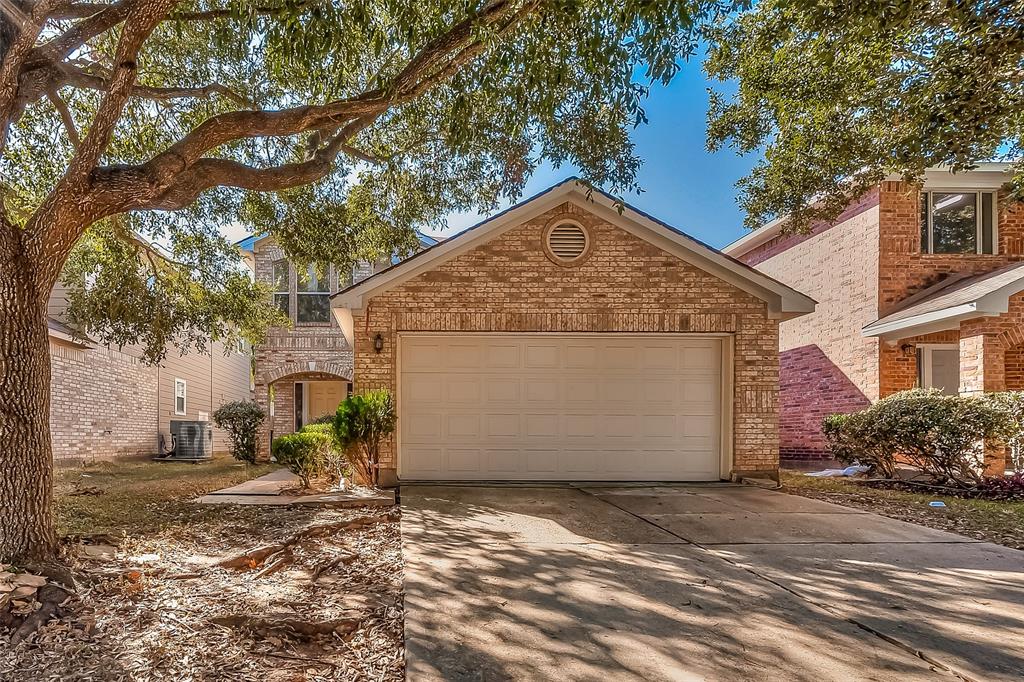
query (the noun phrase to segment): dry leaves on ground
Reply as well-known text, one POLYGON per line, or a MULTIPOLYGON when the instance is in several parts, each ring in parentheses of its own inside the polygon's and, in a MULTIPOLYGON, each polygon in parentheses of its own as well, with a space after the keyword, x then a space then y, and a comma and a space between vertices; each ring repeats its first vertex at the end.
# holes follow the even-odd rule
POLYGON ((262 680, 288 682, 328 680, 400 680, 404 678, 402 579, 402 562, 396 510, 383 509, 304 510, 239 507, 227 509, 214 520, 173 527, 147 538, 125 540, 112 555, 73 544, 68 551, 80 582, 70 615, 45 625, 20 645, 9 649, 9 633, 0 633, 0 681, 53 680, 137 681, 176 680, 262 680), (260 546, 277 546, 289 539, 296 541, 259 560, 234 569, 216 564, 260 546), (354 527, 345 527, 352 519, 363 519, 354 527), (302 532, 313 525, 319 532, 302 532))

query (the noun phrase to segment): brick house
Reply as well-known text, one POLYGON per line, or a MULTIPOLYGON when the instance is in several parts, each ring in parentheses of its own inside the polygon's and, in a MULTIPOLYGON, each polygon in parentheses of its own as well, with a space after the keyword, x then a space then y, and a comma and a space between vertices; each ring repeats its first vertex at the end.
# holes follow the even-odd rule
POLYGON ((596 191, 590 196, 571 178, 462 233, 346 288, 331 299, 345 338, 353 345, 355 390, 383 387, 395 393, 400 423, 384 454, 382 480, 720 480, 754 474, 778 476, 778 325, 814 309, 812 299, 638 211, 596 191))
MULTIPOLYGON (((335 412, 338 405, 352 390, 352 350, 330 311, 329 296, 389 264, 358 264, 351 272, 329 265, 324 268, 296 268, 271 235, 253 235, 236 243, 257 279, 273 287, 273 303, 293 322, 290 328, 269 329, 265 342, 255 349, 254 374, 255 399, 269 414, 262 441, 267 454, 272 437, 294 432, 312 420, 335 412)), ((429 236, 419 234, 420 247, 425 248, 438 243, 429 236)))
POLYGON ((915 387, 935 387, 949 393, 970 394, 1024 388, 1024 208, 1006 200, 999 190, 1009 178, 1006 164, 985 163, 972 171, 954 175, 943 169, 929 170, 921 187, 890 179, 856 200, 832 224, 819 224, 806 234, 786 234, 784 219, 776 220, 725 247, 724 252, 781 281, 796 286, 819 302, 814 313, 780 324, 781 401, 780 445, 783 458, 814 458, 828 456, 820 428, 822 419, 830 413, 855 411, 886 395, 915 387))
MULTIPOLYGON (((251 399, 251 350, 247 348, 226 354, 221 343, 212 343, 207 353, 191 351, 183 355, 175 348, 169 348, 165 360, 155 366, 144 363, 141 348, 132 346, 118 348, 104 345, 83 337, 66 324, 65 314, 68 306, 65 284, 57 283, 48 300, 49 345, 51 360, 50 426, 53 456, 57 464, 68 464, 114 458, 152 456, 161 453, 161 442, 170 448, 170 420, 207 421, 211 413, 224 402, 251 399)), ((226 452, 229 446, 226 434, 213 428, 214 452, 226 452)))

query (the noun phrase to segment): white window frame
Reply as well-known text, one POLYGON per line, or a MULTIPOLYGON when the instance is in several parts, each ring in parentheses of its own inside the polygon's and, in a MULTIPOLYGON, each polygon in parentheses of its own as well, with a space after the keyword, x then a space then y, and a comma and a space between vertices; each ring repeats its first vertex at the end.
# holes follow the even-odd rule
POLYGON ((975 194, 976 248, 975 253, 979 255, 998 255, 999 251, 998 233, 998 189, 977 189, 935 188, 937 189, 924 189, 921 193, 921 200, 927 209, 925 213, 927 224, 927 244, 921 244, 921 252, 931 255, 961 255, 934 251, 933 215, 931 195, 935 193, 952 194, 975 194), (992 254, 983 252, 983 198, 985 194, 992 194, 992 254))
POLYGON ((187 414, 187 380, 176 377, 174 380, 174 391, 173 395, 174 405, 174 411, 175 415, 183 416, 187 414), (178 388, 179 384, 182 388, 182 410, 178 411, 178 388))
POLYGON ((291 293, 292 287, 292 279, 293 269, 291 263, 285 258, 281 258, 273 261, 271 265, 271 284, 273 285, 272 302, 275 308, 277 308, 277 297, 284 295, 287 302, 287 310, 284 315, 291 320, 292 297, 291 293), (279 264, 283 264, 285 269, 285 287, 282 291, 277 285, 276 270, 279 264))
POLYGON ((920 351, 920 358, 921 366, 919 369, 919 378, 920 388, 933 388, 932 357, 932 352, 936 350, 948 350, 959 351, 959 346, 956 344, 946 344, 933 343, 929 344, 917 344, 917 347, 920 351))
MULTIPOLYGON (((333 268, 330 264, 324 267, 324 274, 322 280, 318 277, 317 282, 324 285, 324 289, 317 291, 298 291, 299 276, 298 269, 293 266, 295 273, 295 292, 296 298, 294 323, 298 326, 329 326, 331 323, 331 318, 330 309, 328 309, 328 319, 325 321, 304 321, 300 319, 300 311, 301 307, 299 301, 301 296, 326 296, 328 301, 328 306, 330 306, 331 284, 333 268)), ((307 274, 309 269, 314 269, 315 274, 315 265, 311 264, 307 266, 307 274)))

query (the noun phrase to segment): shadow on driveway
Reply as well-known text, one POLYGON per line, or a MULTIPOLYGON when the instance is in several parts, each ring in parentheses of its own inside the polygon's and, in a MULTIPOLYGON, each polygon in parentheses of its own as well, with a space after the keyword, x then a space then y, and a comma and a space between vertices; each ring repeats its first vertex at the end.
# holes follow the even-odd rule
POLYGON ((726 486, 627 488, 404 486, 402 531, 406 563, 406 639, 409 680, 600 679, 631 680, 906 680, 952 678, 943 665, 983 679, 1018 679, 1023 662, 1018 645, 1022 622, 1024 554, 813 500, 750 488, 726 486), (902 644, 896 646, 855 623, 878 631, 902 644), (934 666, 911 653, 917 649, 941 665, 934 666))

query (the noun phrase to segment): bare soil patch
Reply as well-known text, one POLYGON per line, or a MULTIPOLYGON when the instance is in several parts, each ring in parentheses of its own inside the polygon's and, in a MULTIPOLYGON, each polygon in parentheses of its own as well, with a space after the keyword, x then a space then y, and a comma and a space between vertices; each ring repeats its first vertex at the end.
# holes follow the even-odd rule
POLYGON ((319 509, 195 505, 193 497, 267 471, 254 466, 242 475, 231 460, 196 466, 146 464, 106 465, 90 473, 90 469, 60 472, 58 486, 61 527, 66 536, 65 556, 79 583, 64 616, 48 623, 15 647, 9 647, 10 631, 0 631, 0 680, 289 680, 399 680, 404 679, 402 565, 397 508, 319 509), (88 486, 90 493, 73 493, 88 486))

